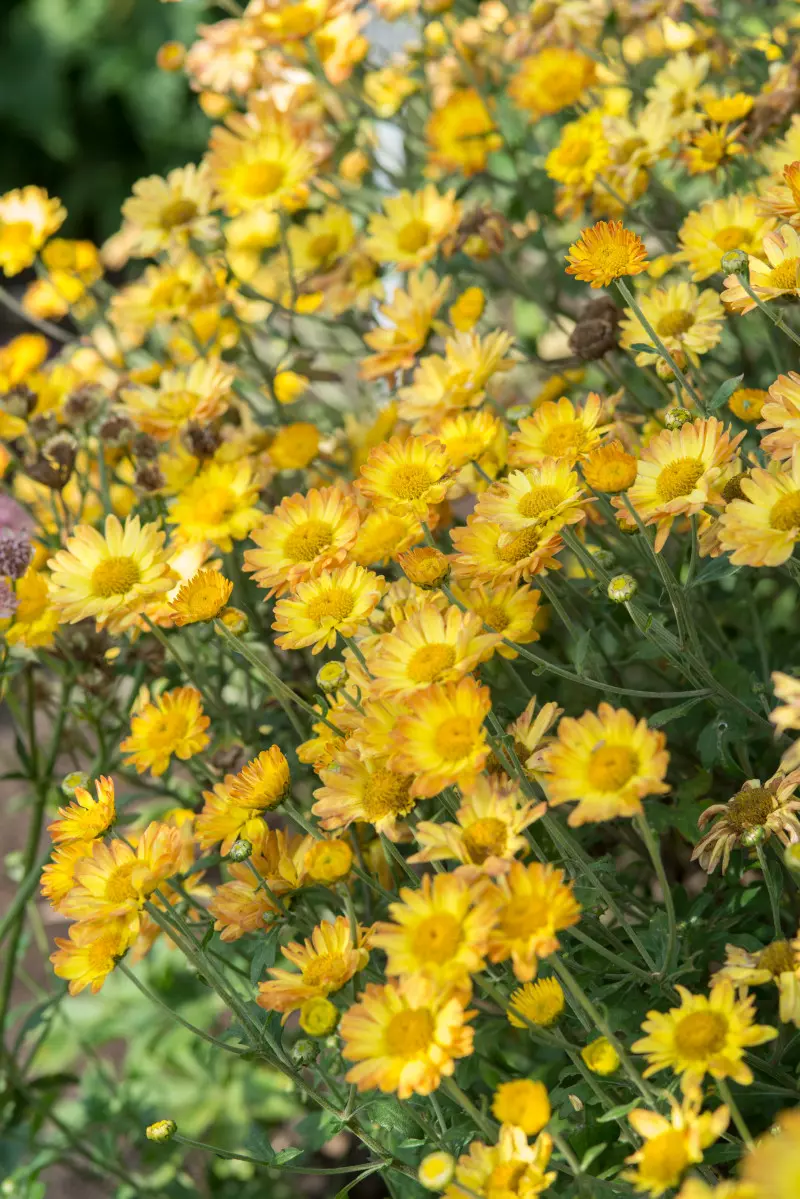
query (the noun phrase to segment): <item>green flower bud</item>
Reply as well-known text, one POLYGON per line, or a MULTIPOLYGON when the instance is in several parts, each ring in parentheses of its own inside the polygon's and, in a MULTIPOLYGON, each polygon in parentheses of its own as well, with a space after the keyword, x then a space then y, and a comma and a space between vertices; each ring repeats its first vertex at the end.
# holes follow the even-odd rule
POLYGON ((170 1119, 162 1119, 148 1126, 146 1130, 146 1138, 157 1143, 163 1143, 169 1141, 174 1136, 177 1131, 177 1126, 174 1120, 170 1119))
POLYGON ((290 1051, 290 1056, 293 1063, 299 1066, 309 1066, 313 1064, 318 1056, 319 1048, 317 1043, 309 1038, 301 1038, 295 1042, 290 1051))
POLYGON ((73 798, 77 789, 82 788, 87 788, 90 781, 89 777, 85 772, 79 771, 73 771, 64 776, 61 783, 61 789, 63 794, 69 798, 73 798))
POLYGON ((610 600, 615 603, 627 603, 634 597, 638 590, 638 585, 634 577, 629 574, 620 574, 615 576, 609 581, 607 589, 607 595, 610 600))
POLYGON ((690 411, 682 407, 675 407, 668 410, 665 415, 664 420, 666 428, 670 430, 675 430, 690 422, 694 419, 690 411))
POLYGON ((748 256, 743 250, 730 250, 723 254, 720 261, 721 269, 727 274, 732 273, 742 275, 747 274, 749 267, 749 261, 748 256))
POLYGON ((235 841, 230 850, 228 855, 230 860, 238 863, 246 861, 252 855, 253 849, 252 844, 248 839, 240 838, 235 841))

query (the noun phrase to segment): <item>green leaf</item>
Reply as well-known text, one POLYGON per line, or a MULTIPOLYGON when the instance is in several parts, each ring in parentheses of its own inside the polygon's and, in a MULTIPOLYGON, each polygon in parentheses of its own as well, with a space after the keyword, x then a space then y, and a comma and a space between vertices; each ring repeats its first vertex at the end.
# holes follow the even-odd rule
POLYGON ((586 660, 591 644, 592 633, 590 629, 586 629, 580 635, 575 644, 572 656, 575 669, 578 674, 582 674, 585 666, 586 660))
POLYGON ((591 1146, 586 1152, 581 1160, 580 1165, 582 1171, 588 1171, 589 1166, 603 1153, 608 1146, 609 1142, 603 1142, 591 1146))
POLYGON ((628 1113, 640 1105, 641 1100, 635 1099, 626 1104, 614 1107, 597 1118, 597 1123, 603 1123, 615 1120, 625 1117, 628 1113))
POLYGON ((694 696, 680 704, 663 709, 648 718, 648 724, 653 728, 661 728, 666 724, 686 714, 699 703, 703 702, 706 697, 699 696, 694 696))
POLYGON ((734 392, 740 387, 744 377, 743 373, 727 380, 720 385, 708 403, 708 407, 710 411, 714 411, 723 406, 734 392))

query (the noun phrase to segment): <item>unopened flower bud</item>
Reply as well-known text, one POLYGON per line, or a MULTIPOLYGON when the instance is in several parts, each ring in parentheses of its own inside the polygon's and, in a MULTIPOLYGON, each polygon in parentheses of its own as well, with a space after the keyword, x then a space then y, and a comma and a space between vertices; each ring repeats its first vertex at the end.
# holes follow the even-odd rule
POLYGON ((323 665, 317 673, 316 680, 318 686, 324 694, 329 694, 339 689, 346 681, 348 672, 344 663, 340 661, 330 661, 323 665))
POLYGON ((592 556, 593 560, 598 566, 607 571, 612 569, 615 565, 616 559, 613 553, 607 549, 602 547, 592 548, 592 556))
POLYGON ((619 1068, 620 1059, 614 1047, 606 1037, 599 1037, 581 1050, 581 1057, 589 1070, 593 1073, 603 1076, 612 1074, 619 1068))
POLYGON ((177 1126, 174 1120, 170 1119, 162 1119, 148 1126, 146 1130, 146 1138, 157 1143, 163 1143, 169 1141, 174 1136, 177 1131, 177 1126))
POLYGON ((239 838, 233 844, 229 852, 229 859, 234 862, 239 863, 246 861, 252 854, 253 850, 253 846, 251 842, 244 838, 239 838))
POLYGON ((398 555, 397 561, 409 581, 423 589, 436 589, 446 581, 450 573, 450 564, 446 555, 433 546, 422 546, 398 555))
POLYGON ((314 1037, 325 1037, 333 1032, 339 1022, 339 1012, 330 1000, 322 996, 313 996, 305 1001, 300 1008, 299 1017, 300 1028, 307 1034, 314 1037))
POLYGON ((304 864, 307 875, 312 881, 330 884, 346 877, 352 868, 353 853, 348 842, 337 838, 317 840, 307 853, 304 864))
POLYGON ((319 1047, 314 1041, 308 1038, 302 1038, 295 1042, 290 1051, 290 1056, 294 1064, 300 1066, 308 1066, 313 1064, 317 1057, 319 1052, 319 1047))
POLYGON ((454 1157, 445 1151, 437 1151, 427 1155, 420 1163, 418 1169, 418 1180, 422 1186, 431 1191, 438 1191, 443 1190, 449 1185, 453 1178, 456 1164, 454 1157))
POLYGON ((607 588, 607 594, 609 599, 615 603, 627 603, 634 597, 638 590, 638 585, 634 577, 629 574, 620 574, 613 577, 609 582, 607 588))
POLYGON ((721 258, 720 263, 722 271, 727 274, 733 273, 743 275, 748 272, 749 264, 748 254, 741 250, 731 250, 724 253, 721 258))
POLYGON ((665 414, 664 419, 665 427, 670 430, 675 430, 692 421, 693 417, 690 411, 683 407, 675 407, 668 410, 665 414))
POLYGON ((82 788, 88 788, 90 780, 88 774, 81 771, 74 771, 65 775, 61 783, 61 789, 63 794, 69 798, 73 797, 77 789, 82 788))
POLYGON ((226 607, 219 614, 218 618, 234 636, 241 636, 246 633, 249 627, 249 620, 246 614, 238 608, 232 607, 226 607))
POLYGON ((530 416, 533 410, 529 404, 517 404, 509 407, 505 412, 505 416, 508 422, 512 423, 516 423, 530 416))
POLYGON ((764 841, 766 837, 766 831, 764 827, 760 825, 747 830, 742 834, 741 839, 743 845, 749 847, 755 847, 761 845, 764 841))

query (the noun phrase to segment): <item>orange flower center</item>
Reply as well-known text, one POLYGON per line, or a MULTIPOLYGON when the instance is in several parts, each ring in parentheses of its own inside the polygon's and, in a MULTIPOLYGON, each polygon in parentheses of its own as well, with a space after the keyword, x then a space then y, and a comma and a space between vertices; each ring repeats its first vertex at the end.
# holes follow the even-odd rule
POLYGON ((398 467, 391 474, 389 484, 389 492, 397 498, 406 501, 419 499, 425 495, 434 481, 428 468, 421 465, 408 463, 398 467))
POLYGON ((524 895, 509 900, 502 915, 500 923, 504 936, 510 940, 524 940, 541 932, 548 927, 550 903, 541 896, 524 895))
POLYGON ((131 556, 111 556, 99 563, 93 571, 91 581, 91 590, 94 595, 109 598, 116 595, 125 595, 140 581, 141 575, 138 565, 131 556))
POLYGON ((716 246, 724 252, 740 248, 747 240, 749 236, 749 232, 746 228, 736 225, 731 225, 721 229, 713 236, 713 240, 716 246))
POLYGON ((542 448, 546 456, 557 458, 568 455, 577 456, 583 448, 587 436, 586 429, 581 421, 569 421, 554 426, 543 439, 542 448))
POLYGON ((491 856, 503 856, 507 846, 508 830, 506 823, 496 817, 487 817, 475 821, 466 828, 463 833, 463 842, 472 863, 477 864, 482 864, 491 856))
POLYGON ((800 259, 795 257, 786 259, 776 267, 768 273, 762 284, 780 290, 796 290, 798 279, 798 269, 800 265, 800 259))
POLYGON ((279 189, 286 179, 286 171, 284 166, 277 162, 266 160, 260 160, 243 165, 240 169, 237 179, 237 189, 246 196, 255 199, 272 195, 279 189))
POLYGON ((656 484, 657 497, 663 501, 669 501, 691 493, 704 472, 705 468, 702 462, 694 458, 680 458, 666 465, 659 474, 656 484))
POLYGON ((704 1060, 720 1052, 725 1044, 729 1024, 723 1014, 716 1011, 702 1010, 688 1014, 680 1019, 675 1030, 675 1042, 678 1050, 682 1057, 691 1061, 704 1060))
POLYGON ((766 947, 756 959, 757 968, 769 971, 774 977, 778 977, 783 973, 794 973, 796 969, 795 955, 790 941, 782 940, 773 943, 766 947))
POLYGON ((309 562, 314 560, 321 552, 332 544, 333 538, 333 528, 329 523, 311 518, 303 524, 297 526, 285 539, 283 549, 286 556, 294 562, 309 562))
POLYGON ((307 614, 310 620, 318 625, 322 625, 324 621, 328 620, 335 624, 341 623, 351 615, 355 605, 355 598, 351 592, 338 588, 332 588, 331 590, 312 599, 307 606, 307 614))
POLYGON ((195 218, 199 210, 195 202, 186 198, 179 198, 166 205, 160 214, 159 223, 162 228, 169 230, 187 224, 195 218))
POLYGON ((677 310, 666 314, 657 322, 656 329, 659 336, 669 338, 678 336, 690 330, 695 322, 692 314, 684 310, 677 310))
POLYGON ((407 675, 415 684, 428 684, 439 679, 442 674, 452 668, 456 660, 456 652, 452 645, 443 643, 437 644, 424 645, 415 651, 407 666, 407 675))
POLYGON ((510 622, 510 617, 504 608, 498 604, 490 604, 478 612, 485 624, 497 632, 502 632, 507 628, 510 622))
POLYGON ((504 562, 515 564, 531 556, 539 548, 540 539, 539 526, 533 525, 518 534, 505 545, 498 545, 497 552, 499 559, 504 562))
POLYGON ((417 219, 412 219, 398 231, 397 240, 398 245, 403 252, 413 254, 423 248, 429 242, 431 230, 427 222, 417 219))
POLYGON ((341 955, 335 955, 323 954, 313 959, 305 965, 302 971, 302 980, 305 985, 312 987, 323 987, 327 990, 338 990, 347 980, 349 972, 347 963, 341 955))
POLYGON ((518 502, 517 510, 522 517, 538 517, 551 512, 561 501, 563 496, 560 490, 553 486, 532 487, 518 502))
POLYGON ((732 798, 727 805, 726 816, 728 821, 739 834, 743 833, 757 827, 763 827, 775 808, 774 792, 766 788, 757 787, 743 789, 732 798))
POLYGON ((474 731, 470 723, 461 716, 447 718, 437 727, 435 740, 437 748, 442 757, 451 762, 455 762, 468 756, 474 745, 474 731))
POLYGON ((410 776, 397 774, 385 768, 378 768, 369 778, 364 788, 362 799, 362 805, 366 819, 372 823, 391 815, 403 815, 412 810, 415 801, 407 795, 412 781, 410 776))
POLYGON ((416 956, 423 962, 441 965, 450 961, 456 954, 462 941, 462 931, 460 922, 456 917, 448 913, 440 913, 422 921, 415 932, 413 946, 416 956))
POLYGON ((770 511, 770 524, 772 528, 781 531, 790 531, 800 527, 800 492, 793 492, 785 495, 773 505, 770 511))
POLYGON ((408 1057, 426 1050, 432 1042, 434 1033, 434 1022, 431 1012, 425 1008, 402 1011, 393 1016, 386 1029, 385 1036, 386 1051, 390 1055, 408 1057))
POLYGON ((600 791, 609 792, 617 791, 624 787, 636 773, 639 765, 638 756, 626 746, 611 746, 603 745, 592 751, 587 773, 589 780, 593 787, 600 791))
POLYGON ((649 1183, 657 1183, 666 1187, 676 1185, 690 1161, 686 1146, 686 1134, 676 1129, 670 1129, 646 1141, 643 1147, 639 1170, 641 1177, 649 1183))

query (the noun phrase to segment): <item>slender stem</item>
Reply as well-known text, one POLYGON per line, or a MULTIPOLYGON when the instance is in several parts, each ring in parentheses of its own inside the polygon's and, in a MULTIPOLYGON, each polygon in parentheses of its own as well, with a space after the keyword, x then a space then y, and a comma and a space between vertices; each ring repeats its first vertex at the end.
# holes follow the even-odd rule
POLYGON ((668 925, 668 935, 660 977, 665 978, 673 967, 678 946, 676 914, 670 885, 664 867, 659 844, 648 822, 644 810, 635 816, 634 820, 640 835, 647 849, 657 876, 666 910, 668 925))
POLYGON ((180 669, 203 697, 211 708, 219 714, 221 710, 217 701, 214 696, 208 694, 207 689, 203 687, 194 672, 176 648, 172 639, 167 637, 159 626, 155 624, 147 614, 143 612, 142 616, 150 631, 166 651, 168 655, 172 657, 180 669))
POLYGON ((470 1117, 479 1130, 493 1141, 496 1135, 496 1127, 472 1102, 465 1093, 452 1078, 444 1078, 442 1085, 444 1090, 470 1117))
POLYGON ((248 858, 245 863, 259 886, 265 893, 274 907, 278 910, 285 916, 289 915, 288 909, 282 899, 276 895, 263 876, 257 870, 251 859, 248 858))
POLYGON ((772 309, 759 298, 752 288, 748 280, 740 275, 740 281, 743 288, 757 306, 768 318, 771 322, 796 344, 800 346, 800 337, 785 324, 782 315, 774 313, 772 309))
POLYGON ((733 1122, 747 1149, 751 1150, 755 1144, 746 1123, 732 1095, 726 1079, 717 1079, 717 1087, 721 1098, 730 1111, 733 1122))
POLYGON ((262 1166, 282 1172, 309 1175, 331 1175, 354 1174, 386 1167, 391 1164, 390 1160, 383 1160, 366 1165, 362 1163, 356 1165, 325 1168, 315 1168, 310 1165, 291 1166, 233 1151, 189 1138, 177 1133, 171 1139, 183 1145, 204 1150, 226 1160, 239 1160, 262 1166))
POLYGON ((4 287, 0 286, 0 302, 10 311, 33 327, 55 340, 65 344, 74 340, 74 336, 67 331, 46 320, 33 315, 26 310, 4 287))
POLYGON ((218 1039, 212 1035, 197 1027, 185 1019, 173 1008, 147 987, 126 964, 124 961, 119 961, 117 967, 149 1001, 166 1011, 170 1017, 193 1034, 220 1049, 237 1056, 250 1051, 246 1049, 241 1049, 218 1039))
POLYGON ((549 1128, 549 1132, 555 1144, 564 1158, 574 1176, 578 1178, 582 1176, 580 1164, 568 1143, 561 1134, 549 1128))
POLYGON ((705 406, 700 397, 689 382, 655 330, 646 317, 631 291, 622 279, 615 279, 616 284, 623 298, 630 306, 659 353, 669 365, 679 384, 694 401, 701 412, 705 413, 705 406))
POLYGON ((755 848, 760 867, 762 871, 768 893, 776 940, 781 940, 783 935, 780 911, 780 894, 775 887, 775 881, 771 871, 762 845, 756 844, 755 848))

